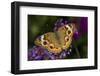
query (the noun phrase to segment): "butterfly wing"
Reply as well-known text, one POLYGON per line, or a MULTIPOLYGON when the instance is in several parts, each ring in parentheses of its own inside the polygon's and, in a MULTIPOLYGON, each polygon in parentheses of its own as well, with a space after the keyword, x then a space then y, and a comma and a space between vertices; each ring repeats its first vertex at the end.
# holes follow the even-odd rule
POLYGON ((68 25, 63 26, 58 29, 57 34, 59 38, 60 44, 62 49, 66 49, 67 48, 71 45, 72 39, 73 34, 72 27, 67 24, 68 25))
POLYGON ((43 35, 39 38, 36 39, 34 43, 35 43, 35 45, 41 46, 47 49, 49 50, 47 51, 49 51, 56 54, 56 53, 60 53, 61 51, 61 47, 57 38, 56 34, 53 32, 49 32, 43 35))

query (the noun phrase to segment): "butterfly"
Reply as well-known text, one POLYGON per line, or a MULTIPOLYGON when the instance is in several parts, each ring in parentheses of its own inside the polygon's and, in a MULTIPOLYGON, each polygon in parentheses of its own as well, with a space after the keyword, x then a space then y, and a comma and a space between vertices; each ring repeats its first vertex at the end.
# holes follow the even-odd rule
POLYGON ((62 50, 69 48, 72 42, 73 32, 73 25, 75 24, 70 24, 72 23, 68 24, 67 24, 58 28, 57 31, 51 32, 46 33, 42 35, 41 36, 36 38, 36 40, 34 42, 35 45, 40 46, 47 49, 48 51, 53 53, 56 54, 60 53, 62 50))

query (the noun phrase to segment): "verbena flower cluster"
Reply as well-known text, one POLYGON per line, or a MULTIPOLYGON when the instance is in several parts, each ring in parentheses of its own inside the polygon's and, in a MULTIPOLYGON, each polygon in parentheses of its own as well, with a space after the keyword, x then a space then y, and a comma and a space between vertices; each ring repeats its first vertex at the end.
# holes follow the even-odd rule
MULTIPOLYGON (((72 51, 72 45, 70 45, 70 47, 68 49, 62 50, 63 51, 58 54, 55 54, 50 52, 46 49, 40 46, 38 46, 34 45, 33 47, 28 50, 28 59, 29 61, 34 60, 51 60, 60 59, 64 59, 68 57, 68 55, 69 57, 72 51)), ((52 30, 57 31, 58 28, 65 25, 66 23, 67 25, 67 20, 66 20, 62 18, 60 19, 59 19, 55 22, 54 27, 54 29, 52 30)), ((78 31, 74 32, 74 37, 77 38, 78 36, 78 31)))

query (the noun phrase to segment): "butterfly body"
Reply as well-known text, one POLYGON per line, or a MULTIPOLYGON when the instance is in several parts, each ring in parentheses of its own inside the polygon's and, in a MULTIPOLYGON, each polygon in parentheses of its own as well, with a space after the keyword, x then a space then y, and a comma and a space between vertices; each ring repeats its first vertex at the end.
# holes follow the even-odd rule
POLYGON ((64 49, 66 49, 71 45, 73 33, 72 27, 69 26, 69 25, 65 25, 63 26, 57 29, 59 30, 52 32, 50 32, 46 33, 40 36, 40 38, 37 38, 34 43, 36 44, 34 45, 42 46, 44 48, 48 49, 48 51, 56 54, 59 53, 64 49))

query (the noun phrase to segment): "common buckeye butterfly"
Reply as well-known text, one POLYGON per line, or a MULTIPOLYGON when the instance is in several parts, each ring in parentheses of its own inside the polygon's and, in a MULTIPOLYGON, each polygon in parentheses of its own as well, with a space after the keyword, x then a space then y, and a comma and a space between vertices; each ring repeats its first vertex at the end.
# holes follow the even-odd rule
POLYGON ((40 46, 47 49, 48 51, 54 53, 55 54, 59 53, 63 50, 69 48, 72 42, 73 30, 73 25, 75 24, 70 24, 72 23, 68 24, 67 24, 63 26, 59 27, 57 31, 51 32, 46 33, 37 38, 36 39, 34 42, 35 45, 40 46))

